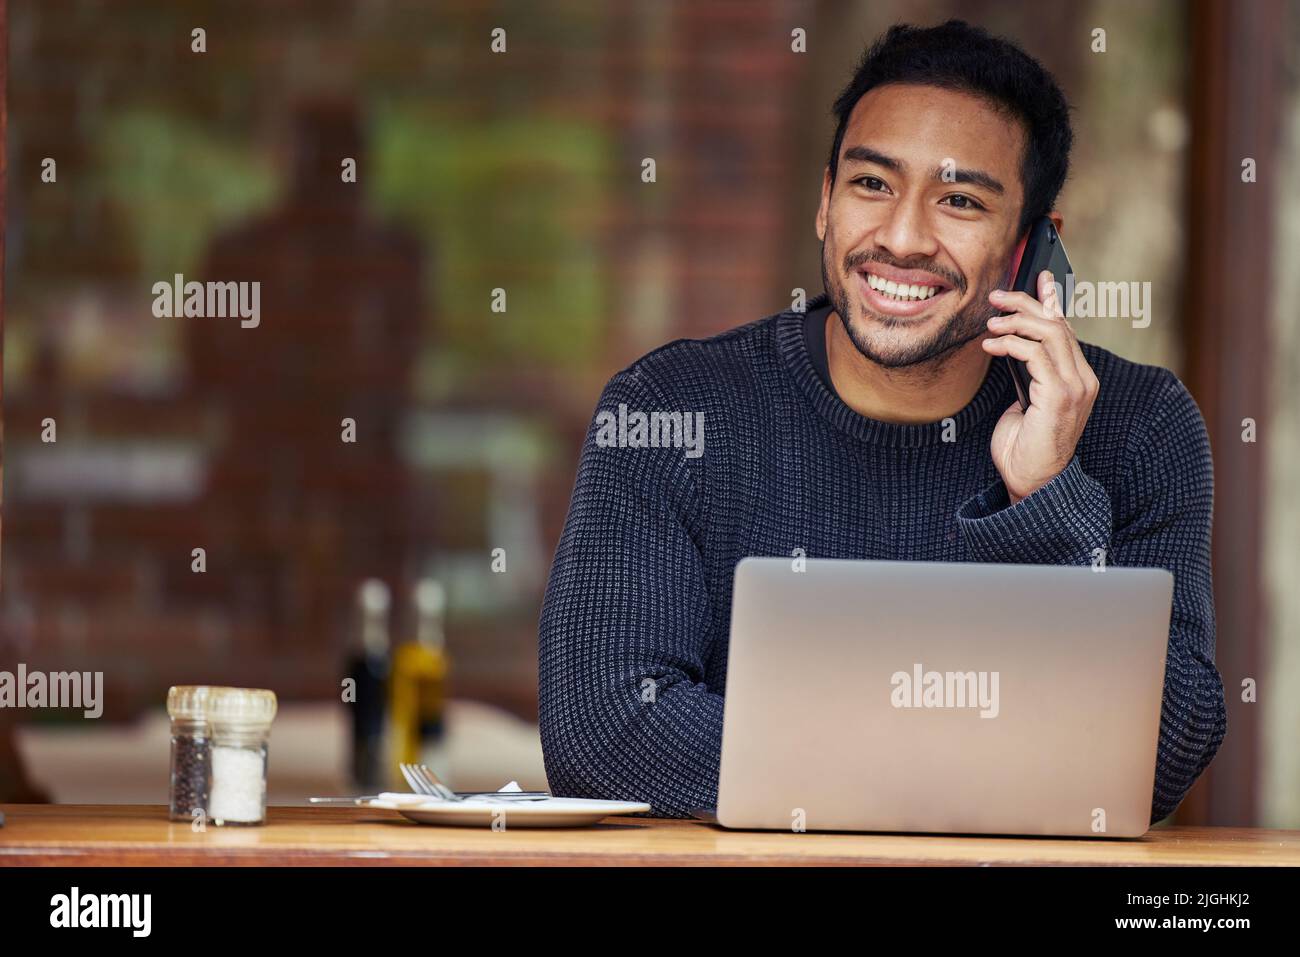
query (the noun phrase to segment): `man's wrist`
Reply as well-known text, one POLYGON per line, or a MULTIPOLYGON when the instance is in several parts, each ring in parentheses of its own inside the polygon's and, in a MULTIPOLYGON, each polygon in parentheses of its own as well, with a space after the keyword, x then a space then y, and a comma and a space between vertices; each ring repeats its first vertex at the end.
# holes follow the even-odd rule
POLYGON ((994 562, 1014 561, 1041 564, 1087 564, 1096 548, 1108 548, 1112 527, 1109 495, 1103 486, 1084 472, 1077 455, 1064 470, 1041 488, 1019 500, 1019 509, 1001 478, 967 501, 957 511, 957 522, 971 560, 994 562))
POLYGON ((1039 483, 1023 494, 1019 494, 1013 491, 1004 479, 1003 484, 1006 490, 1009 506, 1014 506, 1053 482, 1073 463, 1076 457, 1072 455, 1071 460, 1046 480, 1039 483))

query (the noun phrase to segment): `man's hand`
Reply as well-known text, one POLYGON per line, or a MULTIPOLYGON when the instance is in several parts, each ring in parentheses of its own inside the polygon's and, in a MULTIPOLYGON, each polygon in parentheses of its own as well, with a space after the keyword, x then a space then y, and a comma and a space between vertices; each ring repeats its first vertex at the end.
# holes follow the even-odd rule
POLYGON ((989 319, 988 326, 994 336, 982 341, 985 351, 995 356, 1008 356, 1025 361, 1031 378, 1029 409, 1022 413, 1018 400, 1005 410, 992 435, 991 454, 1013 505, 1048 483, 1070 463, 1100 387, 1099 382, 1084 357, 1073 330, 1062 314, 1051 272, 1045 269, 1038 275, 1038 301, 1026 293, 994 290, 988 298, 995 307, 1012 314, 989 319))

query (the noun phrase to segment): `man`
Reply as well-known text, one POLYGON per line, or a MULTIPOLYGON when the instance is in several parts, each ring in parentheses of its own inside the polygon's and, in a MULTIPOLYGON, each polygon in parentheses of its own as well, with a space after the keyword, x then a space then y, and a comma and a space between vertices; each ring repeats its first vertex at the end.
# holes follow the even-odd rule
POLYGON ((1048 278, 1035 297, 1004 291, 1017 238, 1045 214, 1061 225, 1054 203, 1065 180, 1072 137, 1066 101, 1049 73, 1016 46, 955 20, 932 29, 895 26, 867 54, 835 105, 838 125, 816 217, 825 291, 806 305, 701 341, 675 341, 648 354, 608 382, 581 455, 571 506, 551 573, 540 622, 540 726, 548 779, 556 794, 648 801, 659 815, 684 816, 692 808, 716 805, 733 571, 747 555, 1166 567, 1175 580, 1151 822, 1170 815, 1217 751, 1227 728, 1222 683, 1215 666, 1210 557, 1212 469, 1205 423, 1185 387, 1169 370, 1132 363, 1076 339, 1048 278), (1004 356, 1028 363, 1031 407, 1022 415, 1004 356), (675 412, 701 432, 695 451, 671 443, 675 412), (655 417, 649 443, 637 413, 655 417))

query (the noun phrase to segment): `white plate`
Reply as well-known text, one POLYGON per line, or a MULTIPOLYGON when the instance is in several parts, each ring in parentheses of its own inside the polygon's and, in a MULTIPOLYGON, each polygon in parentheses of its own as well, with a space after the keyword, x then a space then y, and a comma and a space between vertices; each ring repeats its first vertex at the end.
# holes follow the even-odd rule
POLYGON ((499 821, 498 827, 512 828, 565 827, 589 826, 608 816, 650 812, 651 806, 647 803, 554 797, 538 800, 487 801, 471 798, 458 802, 423 802, 419 795, 400 795, 400 800, 385 794, 382 799, 369 802, 368 807, 394 809, 410 820, 423 824, 478 827, 491 827, 499 821))

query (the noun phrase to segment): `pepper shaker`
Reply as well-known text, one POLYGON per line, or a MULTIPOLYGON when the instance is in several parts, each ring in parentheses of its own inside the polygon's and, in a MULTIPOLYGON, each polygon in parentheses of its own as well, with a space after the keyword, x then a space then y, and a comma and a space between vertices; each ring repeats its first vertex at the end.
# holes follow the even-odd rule
POLYGON ((197 811, 207 815, 211 770, 210 753, 210 728, 206 713, 206 704, 212 688, 205 686, 175 686, 168 689, 167 708, 171 721, 169 810, 170 820, 190 820, 197 811))

